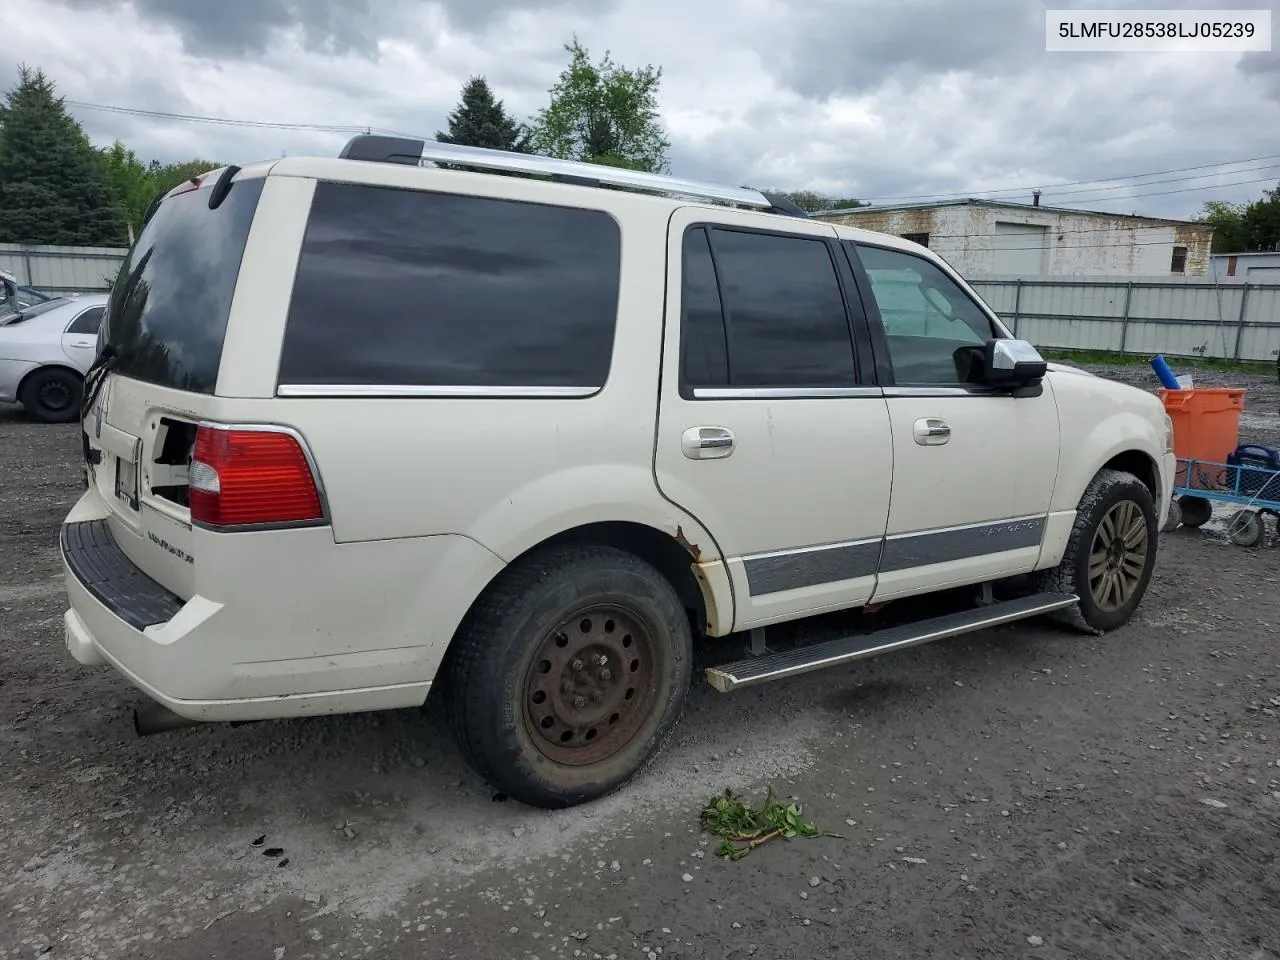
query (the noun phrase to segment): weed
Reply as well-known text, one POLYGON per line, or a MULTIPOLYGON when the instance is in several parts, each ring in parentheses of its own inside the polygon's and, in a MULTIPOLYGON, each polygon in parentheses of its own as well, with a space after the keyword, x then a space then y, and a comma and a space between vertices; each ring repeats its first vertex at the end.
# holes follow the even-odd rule
POLYGON ((824 832, 804 818, 798 804, 779 801, 772 787, 769 787, 763 805, 758 808, 751 807, 727 788, 724 794, 713 797, 703 809, 700 820, 704 830, 725 840, 715 852, 720 856, 735 861, 744 857, 758 846, 776 838, 791 839, 797 837, 813 838, 822 836, 840 838, 837 834, 824 832))

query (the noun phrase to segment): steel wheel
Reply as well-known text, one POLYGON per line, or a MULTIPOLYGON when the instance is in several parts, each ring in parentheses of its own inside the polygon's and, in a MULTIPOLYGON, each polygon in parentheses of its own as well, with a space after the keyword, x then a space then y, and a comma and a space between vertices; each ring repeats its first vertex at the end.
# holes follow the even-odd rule
POLYGON ((524 713, 527 732, 539 751, 551 760, 568 765, 587 765, 611 756, 628 744, 650 715, 664 665, 659 661, 665 647, 654 642, 652 630, 633 613, 617 605, 598 603, 575 612, 546 635, 529 663, 524 684, 524 713))
POLYGON ((1113 505, 1104 516, 1095 533, 1090 552, 1088 576, 1092 598, 1100 610, 1110 612, 1118 610, 1125 605, 1139 588, 1146 567, 1149 548, 1147 521, 1139 505, 1131 500, 1121 500, 1113 505))
POLYGON ((73 392, 66 383, 58 379, 50 379, 42 383, 37 393, 37 400, 43 408, 55 414, 60 414, 66 411, 71 405, 74 399, 73 392))

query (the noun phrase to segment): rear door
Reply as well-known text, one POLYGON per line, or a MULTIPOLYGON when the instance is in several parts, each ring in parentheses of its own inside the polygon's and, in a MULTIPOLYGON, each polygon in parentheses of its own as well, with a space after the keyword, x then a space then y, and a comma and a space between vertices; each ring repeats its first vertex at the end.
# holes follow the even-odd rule
POLYGON ((91 373, 86 386, 89 405, 83 426, 87 439, 91 481, 106 506, 113 534, 125 554, 146 574, 184 599, 193 593, 195 557, 187 498, 187 466, 196 423, 213 412, 224 339, 243 255, 267 180, 241 172, 221 201, 209 202, 217 174, 207 176, 197 189, 188 184, 166 197, 146 224, 114 284, 100 333, 108 376, 91 373))
POLYGON ((967 382, 966 354, 1000 333, 978 303, 935 261, 905 250, 860 243, 846 245, 858 275, 877 352, 879 378, 884 387, 894 450, 893 489, 875 599, 880 601, 919 592, 1031 571, 1038 560, 1058 468, 1060 434, 1057 405, 1047 378, 1039 394, 1016 396, 967 382))
POLYGON ((829 225, 725 210, 709 223, 706 209, 685 208, 674 213, 669 227, 667 303, 661 396, 655 465, 657 484, 668 498, 692 514, 711 532, 728 567, 734 592, 735 630, 865 602, 874 591, 876 563, 887 518, 892 461, 887 407, 879 389, 868 380, 872 370, 861 310, 851 293, 852 275, 829 225))

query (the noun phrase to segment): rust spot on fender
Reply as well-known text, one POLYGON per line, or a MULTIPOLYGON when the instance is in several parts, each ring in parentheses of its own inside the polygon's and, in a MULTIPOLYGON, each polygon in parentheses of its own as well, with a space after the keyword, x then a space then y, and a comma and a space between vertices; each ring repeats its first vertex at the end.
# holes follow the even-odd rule
POLYGON ((700 561, 701 557, 701 552, 699 546, 690 542, 685 535, 681 526, 678 526, 675 535, 676 542, 692 557, 694 561, 700 561))

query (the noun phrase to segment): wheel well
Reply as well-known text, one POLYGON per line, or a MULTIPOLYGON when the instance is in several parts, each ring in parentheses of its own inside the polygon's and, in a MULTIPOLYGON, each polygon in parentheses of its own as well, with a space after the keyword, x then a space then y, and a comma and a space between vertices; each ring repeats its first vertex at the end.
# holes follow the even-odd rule
POLYGON ((673 587, 688 612, 696 632, 704 633, 706 624, 706 608, 701 589, 692 570, 692 556, 672 537, 654 528, 631 522, 602 522, 578 527, 558 534, 540 543, 523 554, 547 547, 571 544, 588 544, 613 547, 631 553, 655 567, 673 587))
POLYGON ((1135 475, 1150 491, 1158 506, 1162 494, 1159 481, 1159 475, 1155 462, 1147 455, 1139 451, 1127 451, 1114 457, 1104 465, 1104 469, 1111 469, 1128 472, 1135 475))

